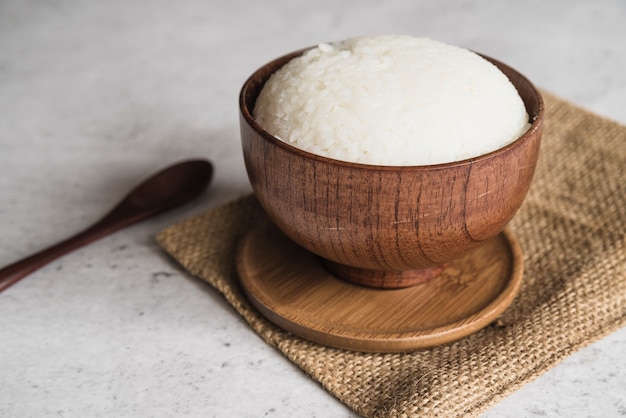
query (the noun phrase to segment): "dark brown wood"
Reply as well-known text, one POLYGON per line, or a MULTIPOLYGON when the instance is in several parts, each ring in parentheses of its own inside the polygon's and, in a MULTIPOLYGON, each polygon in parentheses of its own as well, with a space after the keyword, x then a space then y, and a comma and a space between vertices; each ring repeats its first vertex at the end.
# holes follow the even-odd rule
POLYGON ((325 269, 318 258, 286 237, 270 222, 261 220, 240 242, 237 260, 237 267, 242 287, 252 304, 267 318, 280 327, 303 338, 325 345, 348 350, 375 352, 401 352, 427 348, 451 342, 467 336, 483 328, 493 321, 511 304, 519 290, 523 274, 523 259, 521 250, 513 236, 506 230, 484 243, 481 247, 453 261, 434 279, 412 287, 384 290, 361 286, 339 279, 325 269))
POLYGON ((341 278, 354 283, 366 286, 378 288, 399 288, 411 286, 426 282, 435 278, 444 270, 448 263, 445 263, 426 268, 398 271, 386 271, 380 270, 362 269, 334 262, 321 258, 321 261, 328 271, 341 278))
POLYGON ((59 243, 19 261, 0 269, 0 292, 4 290, 24 277, 54 260, 76 249, 122 228, 156 215, 190 201, 205 191, 212 177, 213 168, 210 162, 202 160, 192 160, 176 164, 165 169, 146 180, 132 191, 102 219, 85 230, 59 243))
POLYGON ((422 282, 424 274, 397 274, 410 270, 427 269, 450 261, 478 247, 501 231, 520 207, 533 177, 539 150, 543 124, 544 106, 539 92, 526 78, 513 69, 495 60, 489 59, 507 75, 522 97, 532 122, 531 128, 516 141, 496 151, 471 159, 439 165, 398 167, 366 165, 340 161, 305 152, 275 138, 256 123, 251 113, 260 90, 271 74, 302 51, 298 51, 271 62, 260 69, 245 82, 240 95, 240 121, 243 152, 250 182, 259 201, 276 225, 290 238, 308 250, 334 263, 347 266, 344 270, 363 273, 350 276, 350 280, 381 287, 402 287, 422 282))

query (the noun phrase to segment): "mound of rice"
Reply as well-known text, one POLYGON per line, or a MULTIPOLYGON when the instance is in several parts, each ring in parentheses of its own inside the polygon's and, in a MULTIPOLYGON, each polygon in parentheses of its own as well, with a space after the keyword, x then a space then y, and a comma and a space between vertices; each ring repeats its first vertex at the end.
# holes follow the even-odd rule
POLYGON ((529 129, 528 116, 516 89, 499 69, 478 55, 466 49, 423 38, 404 36, 373 36, 355 38, 331 44, 321 44, 289 62, 274 74, 263 87, 254 109, 254 117, 261 126, 276 137, 306 151, 340 160, 377 165, 427 165, 456 161, 477 156, 497 149, 513 141, 529 129))

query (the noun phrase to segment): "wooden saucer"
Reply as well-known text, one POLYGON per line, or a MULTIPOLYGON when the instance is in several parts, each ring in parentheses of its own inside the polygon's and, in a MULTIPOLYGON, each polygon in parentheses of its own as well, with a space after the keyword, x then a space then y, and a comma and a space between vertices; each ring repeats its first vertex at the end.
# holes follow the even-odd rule
POLYGON ((428 282, 403 289, 384 290, 359 286, 335 277, 324 268, 317 257, 291 241, 269 222, 260 222, 242 238, 237 256, 237 268, 242 288, 253 305, 270 321, 293 334, 324 345, 348 350, 372 352, 402 352, 427 348, 455 341, 482 329, 498 317, 511 303, 519 290, 523 273, 523 259, 520 247, 510 232, 506 230, 473 252, 449 264, 440 275, 428 282))

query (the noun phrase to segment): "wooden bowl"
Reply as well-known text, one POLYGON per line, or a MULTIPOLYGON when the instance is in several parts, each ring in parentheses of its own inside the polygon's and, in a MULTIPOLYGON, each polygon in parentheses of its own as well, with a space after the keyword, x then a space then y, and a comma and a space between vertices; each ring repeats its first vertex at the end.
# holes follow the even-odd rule
POLYGON ((304 51, 297 51, 272 61, 259 69, 244 83, 239 99, 241 136, 246 169, 253 189, 260 203, 277 227, 296 243, 320 257, 330 271, 342 278, 363 285, 382 288, 399 288, 421 283, 434 277, 451 261, 474 249, 501 232, 520 207, 528 191, 536 166, 542 132, 544 108, 540 93, 525 77, 513 69, 491 58, 485 57, 506 74, 518 91, 524 103, 532 124, 528 131, 512 143, 493 152, 459 162, 422 166, 375 166, 341 161, 313 154, 294 147, 276 138, 257 124, 252 115, 256 99, 271 74, 304 51))

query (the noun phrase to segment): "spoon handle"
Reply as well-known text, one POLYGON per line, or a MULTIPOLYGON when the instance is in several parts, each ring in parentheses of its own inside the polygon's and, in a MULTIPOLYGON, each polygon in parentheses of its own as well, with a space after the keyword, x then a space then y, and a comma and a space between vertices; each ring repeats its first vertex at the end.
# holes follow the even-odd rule
POLYGON ((21 279, 54 260, 74 250, 92 242, 117 230, 125 226, 124 224, 107 222, 107 218, 105 218, 86 229, 62 241, 1 269, 0 270, 0 293, 21 279))

